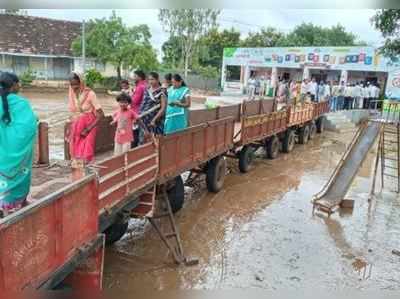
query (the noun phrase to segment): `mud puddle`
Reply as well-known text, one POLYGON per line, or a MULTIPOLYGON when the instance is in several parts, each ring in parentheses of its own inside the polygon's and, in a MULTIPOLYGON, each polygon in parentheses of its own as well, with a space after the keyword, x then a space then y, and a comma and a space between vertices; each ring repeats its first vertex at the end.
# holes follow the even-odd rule
MULTIPOLYGON (((294 152, 288 155, 281 154, 277 160, 257 160, 255 168, 246 175, 239 174, 235 167, 227 177, 224 190, 217 194, 202 192, 188 200, 185 207, 177 216, 186 255, 199 258, 199 265, 192 267, 171 265, 171 258, 151 227, 143 222, 131 222, 131 232, 115 245, 107 249, 105 266, 104 285, 105 289, 123 289, 128 291, 162 289, 218 289, 241 288, 285 289, 310 288, 337 289, 355 288, 360 289, 396 289, 400 288, 399 257, 391 253, 392 249, 400 249, 400 212, 398 199, 390 193, 385 193, 370 205, 367 200, 370 184, 370 176, 374 155, 372 151, 360 171, 347 197, 355 200, 354 211, 342 211, 328 218, 318 215, 312 216, 311 196, 319 191, 330 175, 346 146, 336 134, 328 133, 305 146, 297 146, 294 152), (366 280, 352 264, 358 260, 373 266, 370 276, 366 280)), ((343 140, 350 140, 350 136, 339 136, 343 140)))

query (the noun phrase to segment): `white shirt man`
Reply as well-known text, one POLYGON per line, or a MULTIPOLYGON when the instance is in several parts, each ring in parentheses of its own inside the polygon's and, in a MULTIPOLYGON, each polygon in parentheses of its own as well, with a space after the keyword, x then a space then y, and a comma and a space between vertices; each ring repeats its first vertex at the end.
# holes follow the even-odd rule
POLYGON ((345 86, 344 95, 345 97, 349 98, 353 96, 353 87, 349 84, 347 84, 346 88, 345 86))
POLYGON ((247 86, 248 90, 249 99, 254 99, 256 86, 256 81, 254 77, 250 77, 248 80, 247 86))
POLYGON ((301 95, 306 95, 308 91, 309 85, 308 86, 308 82, 307 80, 303 80, 301 84, 301 92, 300 90, 301 95))
POLYGON ((312 96, 314 96, 314 99, 317 95, 318 87, 318 85, 314 78, 309 84, 309 91, 312 96))
POLYGON ((354 108, 362 108, 362 88, 360 84, 358 82, 353 88, 353 97, 355 100, 354 108))
POLYGON ((323 100, 328 101, 331 96, 331 89, 329 84, 325 84, 324 87, 323 100))

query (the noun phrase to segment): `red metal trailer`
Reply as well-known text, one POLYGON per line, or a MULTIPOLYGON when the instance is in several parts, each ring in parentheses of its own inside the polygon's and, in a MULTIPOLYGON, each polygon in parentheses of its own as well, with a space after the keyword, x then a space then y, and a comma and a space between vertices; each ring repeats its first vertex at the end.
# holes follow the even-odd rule
MULTIPOLYGON (((79 288, 93 287, 97 290, 101 288, 101 270, 104 241, 101 233, 105 232, 110 243, 120 239, 127 229, 127 219, 132 216, 141 216, 152 217, 157 189, 166 190, 174 211, 182 208, 184 193, 181 175, 185 171, 206 174, 207 189, 216 193, 222 188, 226 171, 226 162, 225 157, 231 153, 242 155, 246 149, 255 146, 265 145, 270 148, 269 157, 273 159, 278 150, 280 140, 284 151, 289 151, 287 138, 312 123, 323 128, 323 114, 330 109, 327 103, 312 104, 302 107, 291 107, 287 110, 276 112, 273 100, 260 100, 208 110, 195 110, 190 113, 190 121, 191 127, 186 130, 154 140, 119 156, 108 158, 91 167, 96 172, 61 189, 9 216, 0 220, 0 291, 12 291, 27 288, 53 288, 63 281, 79 288), (89 264, 83 262, 90 258, 89 264)), ((104 124, 104 134, 100 134, 97 143, 99 152, 108 149, 113 145, 113 128, 104 124)), ((247 161, 242 157, 241 161, 247 161)))
MULTIPOLYGON (((103 237, 98 231, 98 189, 95 176, 91 175, 64 188, 5 218, 0 220, 0 290, 2 294, 14 292, 24 289, 53 288, 69 276, 73 282, 75 270, 91 286, 101 289, 102 252, 104 245, 103 237), (95 258, 95 262, 89 272, 76 266, 91 257, 95 258)), ((80 287, 86 287, 81 282, 80 287)))
POLYGON ((267 157, 273 159, 277 157, 280 149, 286 153, 292 152, 297 137, 297 141, 302 144, 306 144, 309 138, 314 138, 316 132, 321 132, 323 129, 323 123, 324 119, 321 115, 329 111, 329 106, 328 102, 314 103, 300 105, 296 106, 292 105, 280 111, 276 111, 274 99, 263 100, 244 102, 242 105, 240 122, 235 123, 235 148, 231 157, 239 158, 239 171, 244 172, 249 171, 255 150, 259 147, 265 147, 267 157))

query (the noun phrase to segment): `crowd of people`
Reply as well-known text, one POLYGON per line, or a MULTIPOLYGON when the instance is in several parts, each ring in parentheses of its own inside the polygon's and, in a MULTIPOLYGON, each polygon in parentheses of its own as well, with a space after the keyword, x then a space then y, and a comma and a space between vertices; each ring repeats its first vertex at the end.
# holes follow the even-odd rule
MULTIPOLYGON (((358 82, 348 83, 347 84, 343 81, 326 82, 322 80, 319 82, 314 78, 301 81, 280 79, 278 83, 275 92, 278 103, 292 104, 293 103, 300 103, 308 100, 312 102, 329 101, 330 105, 331 111, 358 109, 376 109, 380 105, 379 100, 381 90, 378 83, 374 83, 362 81, 358 82)), ((261 96, 265 96, 265 92, 271 85, 271 80, 267 79, 251 77, 248 83, 248 90, 249 99, 254 99, 256 94, 261 96)))
MULTIPOLYGON (((111 124, 116 126, 114 154, 119 155, 143 143, 153 136, 170 134, 185 129, 188 125, 188 110, 191 105, 190 91, 179 74, 167 74, 161 84, 158 72, 150 72, 147 76, 143 71, 137 70, 133 74, 134 87, 127 79, 120 82, 120 91, 112 92, 118 105, 118 109, 114 112, 111 124)), ((28 195, 30 191, 33 157, 33 152, 37 131, 37 118, 28 100, 18 94, 20 87, 19 78, 14 74, 5 72, 0 75, 0 94, 1 98, 0 113, 0 218, 26 205, 28 195)), ((95 92, 85 84, 84 76, 74 71, 69 79, 68 106, 71 116, 71 125, 66 137, 69 143, 69 149, 73 168, 81 168, 94 160, 95 152, 96 136, 99 122, 104 118, 104 113, 95 92)))
POLYGON ((271 87, 271 80, 269 77, 261 76, 255 77, 257 76, 251 76, 248 81, 247 92, 249 99, 254 99, 256 95, 260 96, 264 96, 268 95, 268 93, 271 87))

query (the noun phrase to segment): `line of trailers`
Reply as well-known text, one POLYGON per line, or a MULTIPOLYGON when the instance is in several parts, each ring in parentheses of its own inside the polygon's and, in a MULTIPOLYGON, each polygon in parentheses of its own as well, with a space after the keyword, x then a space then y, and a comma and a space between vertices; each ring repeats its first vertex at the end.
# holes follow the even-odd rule
MULTIPOLYGON (((158 197, 163 194, 168 204, 168 211, 178 212, 184 202, 184 183, 180 174, 191 171, 186 183, 199 174, 205 174, 207 188, 211 192, 218 192, 223 188, 227 158, 236 158, 241 172, 249 171, 254 151, 260 147, 265 147, 268 158, 275 159, 280 151, 290 153, 296 142, 303 144, 323 130, 325 113, 330 110, 327 102, 304 104, 300 106, 290 106, 279 112, 273 99, 246 102, 237 105, 223 106, 209 110, 195 110, 190 113, 190 127, 183 131, 156 139, 124 154, 101 161, 83 178, 41 199, 0 221, 0 293, 31 289, 53 289, 65 283, 78 290, 98 290, 102 288, 102 274, 105 243, 112 243, 120 239, 127 231, 129 217, 145 217, 153 224, 155 218, 160 217, 155 211, 158 197)), ((106 121, 100 126, 98 148, 103 150, 112 146, 114 128, 106 121)), ((181 249, 169 246, 171 238, 179 242, 179 234, 175 233, 159 234, 178 263, 181 249)))

